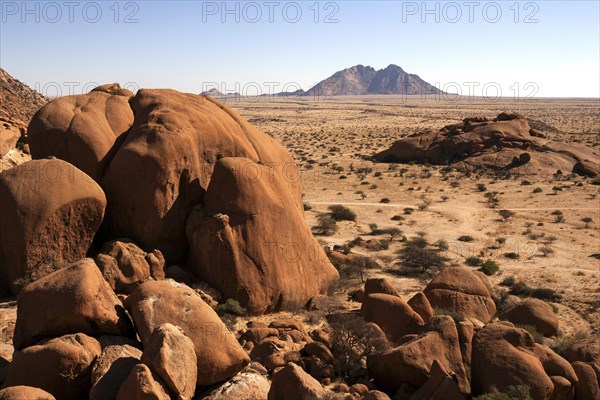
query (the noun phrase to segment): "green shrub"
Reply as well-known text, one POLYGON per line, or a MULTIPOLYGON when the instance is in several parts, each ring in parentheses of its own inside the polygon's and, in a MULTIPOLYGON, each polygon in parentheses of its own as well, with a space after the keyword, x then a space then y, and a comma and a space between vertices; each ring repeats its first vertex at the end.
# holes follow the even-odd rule
POLYGON ((504 393, 490 393, 481 395, 473 398, 473 400, 532 400, 529 387, 522 385, 516 386, 509 386, 507 391, 504 393))
POLYGON ((509 287, 513 286, 515 283, 515 277, 511 275, 512 276, 508 276, 502 280, 499 284, 502 286, 509 287))
POLYGON ((499 264, 495 261, 490 259, 487 259, 486 261, 481 264, 480 270, 486 275, 490 276, 495 274, 500 268, 499 264))
POLYGON ((526 283, 522 282, 516 282, 511 286, 510 293, 511 294, 522 297, 532 297, 537 298, 543 300, 557 302, 563 297, 552 289, 548 288, 533 288, 529 287, 526 283))
POLYGON ((225 325, 227 326, 230 331, 233 331, 238 318, 240 316, 246 315, 247 310, 239 304, 239 302, 233 299, 228 298, 225 303, 218 305, 216 311, 225 325))
POLYGON ((410 215, 411 214, 414 212, 414 209, 410 207, 406 207, 408 208, 404 208, 404 214, 410 215))
POLYGON ((346 207, 342 205, 330 205, 328 208, 330 212, 330 216, 336 221, 355 221, 357 216, 355 212, 346 207))
POLYGON ((514 252, 508 252, 503 254, 504 256, 504 257, 515 260, 518 259, 519 259, 520 255, 514 252))
POLYGON ((479 266, 483 263, 483 260, 479 257, 473 256, 469 256, 471 257, 466 258, 465 263, 466 264, 469 266, 474 266, 472 267, 479 266))
POLYGON ((460 323, 464 320, 464 316, 461 314, 453 310, 444 309, 435 307, 434 311, 436 315, 441 315, 450 316, 456 323, 460 323))
POLYGON ((538 332, 536 328, 534 326, 530 325, 525 325, 515 324, 516 327, 520 328, 525 330, 532 335, 536 343, 543 344, 544 342, 544 336, 538 332))
POLYGON ((464 236, 460 236, 457 240, 459 241, 466 242, 470 242, 474 241, 474 238, 472 236, 466 235, 462 235, 464 236))
POLYGON ((380 201, 380 203, 382 203, 386 204, 390 203, 390 199, 388 198, 382 198, 380 201))
POLYGON ((537 187, 533 189, 533 193, 541 193, 543 191, 542 188, 538 187, 537 187))
POLYGON ((246 309, 240 305, 238 301, 231 298, 228 298, 225 303, 218 305, 216 310, 219 315, 230 314, 238 316, 242 316, 248 313, 246 309))

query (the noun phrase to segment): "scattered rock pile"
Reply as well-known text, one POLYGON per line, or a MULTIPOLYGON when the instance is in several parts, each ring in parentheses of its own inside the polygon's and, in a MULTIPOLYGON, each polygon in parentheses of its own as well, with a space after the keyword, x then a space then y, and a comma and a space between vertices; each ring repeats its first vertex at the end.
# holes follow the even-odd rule
POLYGON ((48 102, 47 98, 33 90, 13 77, 4 70, 0 68, 0 97, 2 100, 0 104, 0 119, 11 120, 25 124, 27 124, 38 109, 48 102))
POLYGON ((495 118, 465 118, 462 123, 447 126, 437 131, 431 131, 411 135, 396 142, 388 149, 376 154, 375 160, 383 162, 415 162, 441 165, 452 164, 469 168, 489 168, 495 170, 511 170, 518 173, 539 174, 573 173, 593 177, 600 174, 600 154, 597 149, 573 143, 561 143, 548 140, 545 134, 531 127, 525 117, 517 113, 501 113, 495 118))

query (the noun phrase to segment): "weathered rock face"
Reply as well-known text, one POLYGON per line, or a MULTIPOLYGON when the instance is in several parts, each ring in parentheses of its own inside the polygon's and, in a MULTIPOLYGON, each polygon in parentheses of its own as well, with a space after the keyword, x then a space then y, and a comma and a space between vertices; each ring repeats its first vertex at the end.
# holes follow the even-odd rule
POLYGON ((151 371, 149 367, 144 364, 138 364, 132 368, 129 374, 119 389, 116 400, 169 400, 171 399, 165 386, 155 374, 151 371))
POLYGON ((412 135, 395 142, 392 147, 375 155, 376 160, 384 162, 426 162, 434 164, 460 163, 467 167, 485 167, 497 170, 514 170, 524 173, 539 173, 554 174, 558 170, 567 171, 589 176, 600 173, 600 153, 595 149, 577 144, 552 142, 530 127, 528 121, 522 115, 501 113, 497 118, 467 118, 461 123, 447 126, 438 131, 431 131, 412 135))
POLYGON ((320 400, 325 398, 326 390, 321 386, 319 382, 306 373, 301 367, 293 363, 289 363, 281 370, 275 374, 272 379, 271 389, 268 394, 268 400, 320 400))
POLYGON ((142 351, 130 345, 110 345, 105 347, 93 366, 91 377, 91 382, 92 386, 89 396, 90 400, 94 400, 115 399, 121 386, 130 373, 133 367, 140 363, 140 359, 142 355, 142 351))
POLYGON ((549 349, 536 344, 532 336, 523 329, 516 328, 508 323, 493 323, 487 325, 475 334, 473 342, 473 349, 471 366, 472 374, 472 390, 474 395, 490 393, 506 392, 510 386, 525 385, 529 387, 531 396, 535 400, 545 400, 556 394, 554 390, 563 391, 565 387, 557 387, 556 383, 562 382, 561 386, 566 385, 567 393, 577 381, 574 371, 569 365, 567 361, 555 354, 549 349))
POLYGON ((238 372, 249 362, 249 358, 232 334, 223 323, 218 316, 193 290, 186 286, 170 280, 163 281, 150 281, 142 284, 126 299, 125 303, 132 316, 139 335, 144 345, 148 345, 152 332, 162 324, 169 323, 182 329, 184 334, 192 340, 197 359, 197 384, 201 386, 209 386, 223 381, 233 376, 238 372))
POLYGON ((61 266, 84 258, 92 242, 94 236, 103 218, 106 202, 102 189, 88 176, 70 164, 56 159, 29 161, 0 174, 0 282, 16 293, 24 283, 41 278, 61 266))
POLYGON ((96 182, 100 182, 103 173, 120 142, 133 123, 134 117, 129 102, 132 93, 128 91, 121 91, 95 90, 87 94, 62 97, 52 101, 40 109, 33 117, 28 128, 28 139, 33 159, 40 159, 53 156, 71 163, 93 178, 96 182))
MULTIPOLYGON (((10 120, 2 118, 0 118, 0 157, 9 152, 10 150, 14 149, 18 141, 25 132, 25 128, 15 121, 10 120)), ((2 172, 1 168, 0 172, 2 172)))
POLYGON ((496 306, 488 290, 481 280, 466 268, 458 267, 456 268, 447 268, 440 272, 424 289, 424 293, 432 306, 443 309, 455 311, 467 318, 475 318, 486 324, 496 314, 496 306))
POLYGON ((455 374, 461 391, 466 394, 470 392, 469 381, 463 364, 459 341, 459 336, 454 322, 450 317, 444 316, 431 318, 425 328, 425 332, 417 337, 397 347, 367 357, 367 366, 370 374, 381 387, 391 392, 396 391, 404 382, 418 388, 425 384, 430 374, 433 362, 437 360, 445 371, 455 374))
POLYGON ((418 333, 424 325, 423 319, 403 300, 399 297, 387 294, 379 293, 367 294, 363 301, 361 309, 361 314, 365 320, 376 324, 384 331, 391 341, 397 341, 405 335, 418 333))
POLYGON ((575 387, 576 400, 592 400, 600 398, 600 366, 597 364, 577 361, 572 364, 572 366, 577 376, 578 381, 575 387))
POLYGON ((21 291, 17 300, 18 304, 17 319, 13 341, 15 348, 20 349, 31 345, 45 338, 73 333, 83 333, 97 336, 105 334, 133 336, 133 328, 119 300, 102 277, 93 260, 86 259, 55 272, 29 285, 21 291))
POLYGON ((107 216, 111 232, 118 237, 129 237, 144 248, 161 250, 169 264, 183 264, 187 251, 187 240, 185 236, 185 224, 187 216, 192 206, 201 203, 216 163, 220 158, 236 156, 273 166, 274 173, 281 176, 285 171, 292 179, 285 180, 295 199, 288 207, 301 209, 299 185, 295 172, 295 165, 287 152, 273 140, 256 129, 225 106, 210 98, 168 90, 144 90, 139 91, 130 103, 136 118, 124 142, 112 160, 106 172, 103 183, 110 205, 107 216))
POLYGON ((153 370, 162 380, 172 393, 176 395, 178 400, 190 400, 194 394, 196 388, 197 370, 197 360, 194 348, 194 344, 191 339, 184 335, 178 327, 168 323, 158 326, 150 336, 145 346, 141 360, 153 370))
POLYGON ((364 290, 364 296, 371 294, 380 293, 400 297, 399 293, 397 291, 393 286, 387 279, 383 278, 370 278, 366 280, 364 290))
POLYGON ((409 299, 407 303, 416 313, 420 315, 424 322, 426 322, 435 315, 434 311, 426 296, 421 292, 417 292, 414 296, 409 299))
POLYGON ((535 327, 537 331, 547 337, 554 336, 558 334, 559 323, 558 318, 549 304, 539 299, 525 299, 520 302, 503 313, 502 312, 501 318, 509 321, 515 324, 524 325, 530 325, 535 327))
POLYGON ((158 249, 153 253, 146 253, 127 238, 106 243, 95 258, 96 263, 101 271, 105 279, 116 293, 129 293, 141 283, 147 280, 152 276, 160 279, 164 279, 164 259, 158 249))
POLYGON ((295 206, 296 196, 282 176, 271 168, 246 158, 229 158, 221 158, 216 164, 212 177, 204 198, 204 205, 193 210, 188 220, 187 233, 191 246, 190 265, 199 277, 221 291, 226 298, 233 298, 253 313, 304 306, 313 295, 324 292, 339 276, 304 222, 302 212, 295 206))
POLYGON ((8 369, 5 383, 5 387, 22 385, 40 388, 50 393, 58 399, 65 400, 78 400, 86 397, 91 386, 90 380, 92 367, 95 360, 101 353, 100 345, 97 340, 83 334, 76 334, 63 336, 43 342, 20 351, 15 352, 13 360, 8 369))
POLYGON ((566 357, 570 362, 580 361, 600 364, 600 338, 596 335, 592 335, 588 337, 575 342, 567 348, 566 357))
POLYGON ((428 378, 425 384, 418 389, 410 398, 410 400, 418 400, 422 399, 437 400, 464 400, 465 398, 456 383, 440 363, 436 359, 431 367, 431 370, 428 378))
POLYGON ((0 390, 0 400, 22 400, 26 399, 31 400, 56 400, 56 398, 49 393, 41 389, 32 387, 24 386, 13 386, 0 390))
POLYGON ((204 400, 228 400, 232 399, 241 400, 266 400, 270 389, 270 381, 264 376, 257 372, 251 371, 244 371, 240 373, 202 398, 204 400))

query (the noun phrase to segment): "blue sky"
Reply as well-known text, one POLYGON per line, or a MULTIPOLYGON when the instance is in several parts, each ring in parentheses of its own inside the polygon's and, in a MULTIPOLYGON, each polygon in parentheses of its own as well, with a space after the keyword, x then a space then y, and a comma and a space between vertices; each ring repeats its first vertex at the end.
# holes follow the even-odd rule
POLYGON ((338 70, 358 64, 382 68, 390 64, 396 64, 449 91, 468 95, 471 87, 477 96, 485 86, 487 96, 505 96, 600 97, 600 9, 598 1, 475 1, 471 7, 466 2, 346 1, 307 1, 205 2, 201 1, 73 2, 26 2, 1 0, 0 66, 17 78, 48 95, 66 94, 70 85, 77 94, 86 85, 111 82, 130 83, 130 87, 167 87, 197 93, 215 82, 223 91, 240 91, 244 94, 265 93, 273 86, 277 92, 287 84, 288 90, 297 84, 306 89, 338 70))

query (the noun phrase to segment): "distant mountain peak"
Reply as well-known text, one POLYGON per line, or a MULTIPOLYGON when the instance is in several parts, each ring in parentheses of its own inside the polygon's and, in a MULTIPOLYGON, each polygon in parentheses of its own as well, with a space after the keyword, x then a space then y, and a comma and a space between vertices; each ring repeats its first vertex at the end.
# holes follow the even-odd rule
POLYGON ((328 78, 322 81, 305 93, 308 96, 339 96, 358 95, 381 94, 414 94, 418 95, 429 94, 437 94, 442 92, 439 89, 420 78, 418 75, 405 72, 399 65, 391 64, 383 69, 377 70, 370 66, 366 66, 359 64, 337 72, 328 78))

